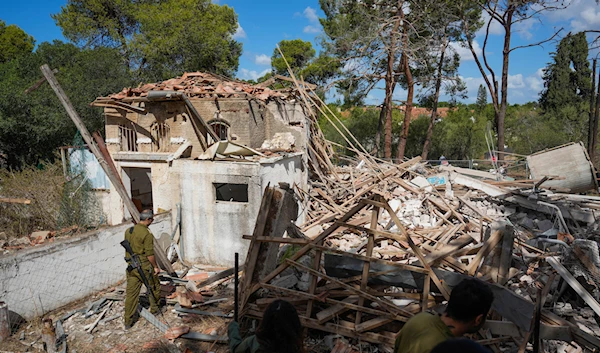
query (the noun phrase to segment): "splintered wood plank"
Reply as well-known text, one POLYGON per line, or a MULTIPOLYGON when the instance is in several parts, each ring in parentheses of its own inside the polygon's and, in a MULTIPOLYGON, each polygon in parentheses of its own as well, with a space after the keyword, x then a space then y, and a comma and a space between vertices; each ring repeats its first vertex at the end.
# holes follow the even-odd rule
POLYGON ((488 255, 499 243, 503 237, 503 230, 495 230, 492 234, 484 243, 482 247, 474 259, 471 263, 468 268, 468 275, 474 276, 480 264, 484 257, 488 255))
POLYGON ((446 257, 451 256, 473 242, 473 238, 468 235, 462 235, 462 236, 448 244, 445 245, 439 249, 425 256, 425 260, 431 265, 438 260, 446 257))
POLYGON ((364 322, 359 324, 355 324, 355 330, 358 332, 362 332, 369 331, 376 328, 384 325, 393 321, 387 318, 383 317, 379 317, 364 322))
POLYGON ((329 281, 337 283, 342 287, 353 292, 360 297, 370 300, 377 303, 390 312, 395 314, 404 316, 408 318, 412 317, 414 315, 396 306, 391 302, 385 299, 379 298, 369 294, 353 286, 344 283, 334 278, 322 273, 316 271, 303 265, 293 261, 291 259, 287 259, 286 262, 295 267, 326 279, 329 281))
MULTIPOLYGON (((370 262, 364 262, 363 267, 361 283, 360 289, 366 292, 367 288, 370 266, 370 262)), ((378 221, 380 208, 375 206, 372 211, 370 229, 377 230, 378 225, 378 221)), ((365 256, 371 257, 373 252, 374 244, 374 235, 369 233, 366 252, 365 256)), ((355 325, 360 325, 362 318, 362 312, 357 312, 355 320, 355 325)), ((364 297, 360 297, 358 305, 363 306, 365 302, 364 297)), ((379 195, 376 195, 374 199, 378 201, 379 199, 379 195)))
MULTIPOLYGON (((316 245, 325 239, 340 227, 334 223, 328 228, 319 235, 312 240, 310 244, 308 244, 296 252, 289 260, 295 261, 302 257, 316 245)), ((341 218, 340 220, 344 222, 348 221, 350 219, 367 205, 366 203, 367 199, 360 202, 341 218)), ((262 282, 267 283, 289 267, 289 262, 284 262, 280 265, 272 272, 263 279, 262 282)), ((250 291, 248 295, 249 295, 259 289, 262 283, 256 283, 250 291)))
POLYGON ((386 209, 396 224, 397 228, 401 231, 402 234, 406 239, 410 247, 418 258, 422 265, 426 269, 440 292, 444 297, 448 301, 450 294, 448 290, 445 285, 441 282, 435 273, 425 260, 423 255, 420 250, 416 245, 397 216, 393 211, 387 202, 380 203, 372 200, 365 200, 366 203, 374 205, 377 205, 386 209))
MULTIPOLYGON (((316 317, 319 323, 322 324, 350 309, 346 305, 337 304, 331 306, 328 308, 321 311, 316 314, 316 317)), ((360 298, 354 295, 344 299, 342 302, 352 304, 356 304, 360 298)))

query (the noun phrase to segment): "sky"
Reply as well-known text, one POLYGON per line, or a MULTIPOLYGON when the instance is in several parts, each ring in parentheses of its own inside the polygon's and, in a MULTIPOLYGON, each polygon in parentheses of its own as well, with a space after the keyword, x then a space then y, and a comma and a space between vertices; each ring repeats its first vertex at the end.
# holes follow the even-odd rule
MULTIPOLYGON (((318 51, 320 39, 324 36, 318 19, 324 15, 319 6, 318 0, 298 0, 292 1, 270 0, 213 0, 213 2, 232 7, 238 15, 239 26, 235 38, 243 43, 243 52, 236 77, 243 79, 256 79, 270 70, 270 58, 277 43, 282 40, 300 39, 313 42, 318 51)), ((600 5, 594 0, 567 0, 568 8, 546 13, 538 18, 520 24, 515 27, 511 45, 513 47, 539 42, 550 37, 557 29, 562 29, 557 39, 543 45, 513 51, 510 57, 509 76, 509 104, 521 104, 539 99, 539 92, 543 89, 542 70, 551 60, 551 54, 555 49, 558 40, 569 32, 577 32, 583 30, 600 30, 600 5)), ((49 15, 58 13, 67 0, 29 0, 25 3, 6 0, 0 0, 0 19, 9 24, 15 24, 34 37, 37 43, 57 39, 65 41, 60 29, 49 15)), ((484 81, 469 51, 456 44, 455 48, 461 56, 460 75, 467 85, 468 98, 463 100, 466 104, 475 102, 478 88, 484 81)), ((504 29, 493 21, 486 51, 489 63, 499 77, 501 71, 504 29)), ((380 86, 367 95, 366 104, 382 104, 384 93, 380 86)), ((473 44, 477 51, 481 52, 485 32, 480 31, 473 44)), ((397 88, 393 99, 406 100, 406 91, 397 88)), ((442 100, 448 98, 442 95, 442 100)))

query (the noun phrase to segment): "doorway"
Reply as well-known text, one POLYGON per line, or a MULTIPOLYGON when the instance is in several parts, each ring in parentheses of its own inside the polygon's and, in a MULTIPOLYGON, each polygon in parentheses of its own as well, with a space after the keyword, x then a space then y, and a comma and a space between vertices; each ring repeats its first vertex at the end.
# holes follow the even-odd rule
POLYGON ((124 185, 130 197, 140 212, 145 209, 153 209, 152 182, 151 169, 149 168, 123 167, 122 177, 124 185))

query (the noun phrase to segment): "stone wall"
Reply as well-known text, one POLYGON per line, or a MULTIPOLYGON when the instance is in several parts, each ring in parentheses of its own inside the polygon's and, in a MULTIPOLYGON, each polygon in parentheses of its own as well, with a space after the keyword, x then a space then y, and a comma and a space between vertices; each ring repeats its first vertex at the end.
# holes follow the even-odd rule
MULTIPOLYGON (((124 250, 119 244, 123 239, 123 233, 132 225, 128 223, 98 230, 74 237, 56 240, 55 242, 21 250, 13 254, 0 257, 0 300, 7 303, 9 309, 28 319, 39 316, 96 292, 114 285, 125 278, 124 250)), ((164 232, 170 233, 172 228, 170 213, 157 216, 150 228, 154 235, 158 237, 164 232)))

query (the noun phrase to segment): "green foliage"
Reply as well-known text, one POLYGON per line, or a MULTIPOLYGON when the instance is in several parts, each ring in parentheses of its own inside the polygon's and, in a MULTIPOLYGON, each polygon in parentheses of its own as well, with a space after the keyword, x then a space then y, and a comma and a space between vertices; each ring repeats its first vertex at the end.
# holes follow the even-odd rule
MULTIPOLYGON (((559 110, 566 105, 571 105, 578 106, 581 102, 589 103, 589 99, 591 94, 591 71, 588 59, 588 46, 585 33, 580 32, 574 35, 569 34, 558 43, 557 51, 552 55, 552 62, 545 68, 543 78, 545 87, 540 96, 540 104, 543 109, 547 111, 554 111, 559 110)), ((589 105, 587 111, 589 113, 589 105)))
POLYGON ((27 95, 22 92, 42 76, 39 67, 46 62, 52 69, 58 69, 57 78, 87 127, 91 131, 104 130, 104 119, 101 109, 88 106, 97 97, 118 91, 133 84, 128 69, 123 64, 118 49, 102 48, 81 50, 74 45, 56 41, 52 43, 42 43, 34 53, 20 57, 0 65, 0 149, 8 158, 8 165, 14 169, 26 164, 36 164, 41 160, 49 160, 53 158, 57 147, 69 144, 77 130, 48 84, 44 84, 37 90, 27 95))
POLYGON ((295 39, 297 40, 281 40, 278 45, 285 57, 285 61, 276 47, 274 50, 271 60, 272 72, 258 79, 258 82, 262 82, 275 75, 290 76, 287 68, 286 61, 298 79, 302 79, 306 82, 319 86, 317 90, 322 97, 323 93, 323 89, 332 78, 339 74, 340 67, 339 60, 321 53, 319 56, 315 56, 316 52, 311 42, 295 39))
POLYGON ((63 31, 64 36, 83 48, 108 47, 118 48, 123 56, 124 62, 135 71, 140 80, 157 80, 169 78, 181 74, 185 71, 206 71, 231 76, 237 69, 242 48, 241 44, 232 38, 238 28, 237 17, 233 9, 225 5, 214 4, 209 0, 69 0, 53 18, 63 31))
POLYGON ((23 55, 31 53, 35 44, 35 40, 21 29, 15 25, 6 25, 4 21, 0 20, 0 64, 4 63, 23 55))
POLYGON ((477 111, 480 112, 486 107, 487 103, 487 90, 483 84, 480 84, 478 90, 476 103, 477 111))
POLYGON ((289 76, 286 63, 285 62, 286 60, 295 74, 306 67, 315 56, 316 52, 311 43, 300 39, 293 40, 281 40, 278 45, 285 57, 285 61, 277 48, 274 49, 271 62, 273 73, 285 76, 289 76))
POLYGON ((458 109, 449 111, 448 116, 435 125, 433 135, 432 148, 428 159, 436 159, 443 155, 448 159, 473 159, 482 158, 486 150, 485 139, 485 128, 488 121, 488 114, 478 114, 471 109, 461 104, 458 109))
POLYGON ((158 3, 140 5, 140 11, 137 17, 140 27, 139 33, 134 35, 130 45, 136 59, 141 62, 141 69, 145 74, 142 79, 149 80, 158 80, 170 78, 181 74, 185 71, 207 71, 228 76, 233 76, 238 67, 243 45, 232 38, 238 28, 237 16, 232 7, 215 4, 208 0, 166 0, 158 3))

